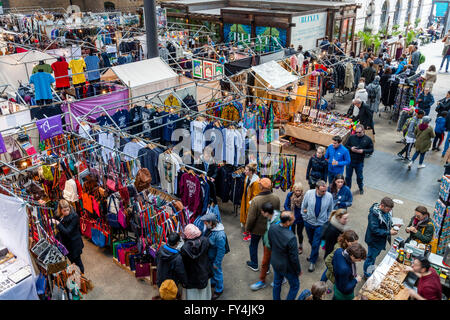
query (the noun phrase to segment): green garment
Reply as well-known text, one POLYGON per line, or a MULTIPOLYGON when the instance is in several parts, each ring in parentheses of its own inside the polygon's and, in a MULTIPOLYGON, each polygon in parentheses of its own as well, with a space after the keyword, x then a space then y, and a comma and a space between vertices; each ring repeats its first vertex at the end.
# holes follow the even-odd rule
POLYGON ((353 292, 350 294, 346 295, 342 293, 337 289, 336 285, 334 285, 334 300, 353 300, 354 298, 354 292, 353 292))
POLYGON ((327 268, 327 272, 326 273, 327 279, 333 283, 335 283, 334 270, 332 262, 332 260, 337 249, 340 248, 341 248, 339 243, 336 243, 332 252, 327 256, 325 260, 325 264, 327 268))
POLYGON ((40 71, 50 73, 50 74, 53 73, 53 70, 49 64, 39 64, 35 66, 32 71, 32 74, 34 74, 40 71))
MULTIPOLYGON (((415 233, 410 233, 410 235, 406 242, 409 242, 412 240, 414 240, 420 243, 427 244, 428 244, 432 241, 434 233, 434 227, 432 222, 428 219, 427 223, 423 225, 419 225, 417 228, 418 231, 414 234, 415 233)), ((413 217, 408 225, 408 227, 412 227, 415 217, 413 217)))
POLYGON ((263 245, 268 248, 271 249, 268 237, 268 233, 270 226, 276 224, 280 223, 280 211, 276 210, 274 210, 275 219, 271 222, 268 219, 267 222, 267 226, 266 231, 263 236, 263 245))

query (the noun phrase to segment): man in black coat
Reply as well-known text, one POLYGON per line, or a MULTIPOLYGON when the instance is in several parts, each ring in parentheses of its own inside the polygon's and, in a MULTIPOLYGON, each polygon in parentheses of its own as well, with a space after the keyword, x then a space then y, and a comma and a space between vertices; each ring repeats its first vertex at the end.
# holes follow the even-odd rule
POLYGON ((359 120, 360 124, 365 128, 363 129, 373 129, 373 132, 375 135, 373 117, 373 113, 370 109, 367 104, 361 101, 361 100, 357 98, 353 100, 353 102, 354 106, 359 108, 360 109, 358 115, 354 120, 359 120))
POLYGON ((364 127, 361 125, 357 125, 355 132, 356 134, 349 137, 345 145, 345 147, 349 150, 350 154, 351 161, 349 165, 347 165, 346 172, 346 185, 351 189, 352 178, 353 170, 355 170, 357 178, 357 183, 359 187, 360 194, 363 194, 363 175, 364 159, 366 154, 371 154, 374 150, 373 143, 372 139, 365 134, 364 127))
POLYGON ((449 111, 450 109, 450 90, 449 90, 444 98, 438 101, 438 104, 436 108, 436 111, 438 114, 442 112, 443 111, 449 111))
POLYGON ((296 236, 289 228, 294 222, 295 218, 293 213, 290 211, 283 211, 280 216, 280 224, 274 225, 269 228, 268 235, 269 243, 272 249, 271 256, 271 264, 274 270, 274 279, 273 300, 280 300, 280 297, 282 282, 285 277, 288 281, 290 286, 289 292, 287 296, 287 300, 294 300, 300 287, 299 277, 301 274, 301 268, 298 255, 297 241, 296 236))
POLYGON ((438 101, 438 106, 436 107, 436 111, 439 115, 442 111, 448 111, 446 118, 445 129, 447 133, 445 140, 445 143, 443 151, 441 156, 444 157, 449 147, 450 143, 450 94, 450 90, 446 93, 446 97, 438 101))
POLYGON ((363 69, 361 76, 365 78, 365 82, 366 86, 371 83, 374 79, 377 73, 373 66, 375 64, 371 61, 367 67, 363 69))
MULTIPOLYGON (((168 279, 172 279, 179 287, 180 283, 185 288, 188 281, 182 257, 177 247, 180 241, 180 237, 176 232, 171 232, 168 236, 168 243, 162 246, 158 252, 156 256, 157 270, 157 284, 159 288, 163 282, 168 279)), ((178 292, 181 293, 180 289, 178 292)))

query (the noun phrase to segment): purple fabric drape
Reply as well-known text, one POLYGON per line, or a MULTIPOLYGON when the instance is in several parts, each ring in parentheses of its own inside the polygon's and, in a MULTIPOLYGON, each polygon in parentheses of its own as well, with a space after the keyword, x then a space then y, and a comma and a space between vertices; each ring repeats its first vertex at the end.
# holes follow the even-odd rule
MULTIPOLYGON (((129 109, 128 106, 121 106, 127 103, 126 99, 129 97, 128 88, 123 90, 111 92, 111 93, 100 96, 96 96, 78 101, 70 104, 70 109, 72 114, 77 117, 84 115, 88 113, 97 106, 102 105, 106 105, 102 107, 107 111, 107 113, 111 116, 119 110, 124 109, 129 109)), ((95 123, 97 118, 101 115, 104 111, 98 108, 93 113, 89 114, 87 120, 90 122, 95 123)), ((69 110, 67 103, 61 105, 62 112, 68 112, 69 110)), ((73 120, 73 126, 72 130, 78 130, 79 126, 75 119, 71 119, 73 120)), ((67 114, 65 117, 66 124, 70 124, 70 116, 67 114)))

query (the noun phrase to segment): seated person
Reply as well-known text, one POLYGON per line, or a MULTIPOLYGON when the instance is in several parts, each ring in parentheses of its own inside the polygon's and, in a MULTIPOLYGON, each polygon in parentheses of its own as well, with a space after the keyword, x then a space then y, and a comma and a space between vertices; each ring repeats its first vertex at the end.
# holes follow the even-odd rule
POLYGON ((406 241, 407 243, 413 240, 419 243, 428 244, 432 241, 434 232, 434 227, 431 221, 429 212, 428 212, 426 207, 422 206, 418 206, 415 210, 415 215, 410 222, 406 228, 406 232, 410 234, 410 235, 406 241))

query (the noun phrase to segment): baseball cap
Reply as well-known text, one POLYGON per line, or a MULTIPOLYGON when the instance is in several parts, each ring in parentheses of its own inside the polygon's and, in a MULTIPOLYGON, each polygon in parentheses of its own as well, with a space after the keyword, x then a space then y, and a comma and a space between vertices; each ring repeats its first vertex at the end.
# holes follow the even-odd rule
POLYGON ((217 221, 217 219, 216 214, 215 214, 211 212, 209 213, 207 213, 200 218, 201 221, 215 221, 213 222, 217 221))

